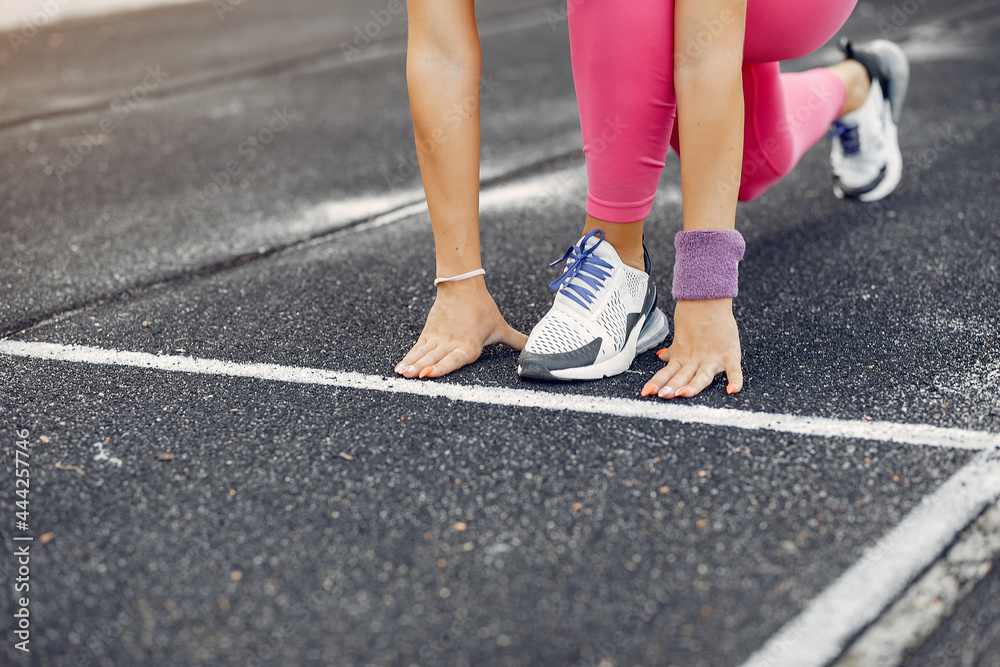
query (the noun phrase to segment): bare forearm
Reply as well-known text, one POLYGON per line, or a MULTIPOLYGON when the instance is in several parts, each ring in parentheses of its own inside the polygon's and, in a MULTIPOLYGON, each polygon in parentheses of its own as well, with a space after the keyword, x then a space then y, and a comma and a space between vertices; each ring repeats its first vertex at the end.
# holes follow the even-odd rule
POLYGON ((677 0, 675 7, 675 61, 674 82, 677 95, 685 230, 733 229, 742 164, 744 125, 744 107, 741 75, 746 7, 746 0, 677 0))
POLYGON ((480 267, 478 214, 480 139, 479 90, 482 65, 480 48, 472 0, 408 0, 409 30, 407 61, 407 79, 417 152, 435 238, 438 275, 446 276, 459 274, 480 267))

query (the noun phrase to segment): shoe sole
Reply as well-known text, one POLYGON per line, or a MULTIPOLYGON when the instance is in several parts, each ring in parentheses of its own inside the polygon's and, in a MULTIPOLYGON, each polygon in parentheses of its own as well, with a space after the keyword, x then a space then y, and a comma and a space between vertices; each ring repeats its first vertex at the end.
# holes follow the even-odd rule
POLYGON ((669 321, 661 309, 655 308, 642 324, 635 327, 624 349, 614 356, 600 363, 583 367, 555 370, 518 366, 518 375, 526 379, 556 381, 597 380, 620 374, 627 370, 638 355, 647 352, 661 343, 669 333, 669 321), (630 351, 630 347, 633 343, 634 338, 634 351, 630 351))
POLYGON ((636 322, 622 350, 613 356, 599 363, 562 369, 551 369, 544 366, 544 358, 532 361, 519 359, 517 371, 520 378, 530 380, 553 381, 597 380, 623 373, 630 367, 636 356, 649 350, 661 343, 669 333, 669 321, 661 309, 656 306, 656 292, 653 286, 652 301, 652 308, 647 316, 641 316, 641 320, 636 322))
POLYGON ((669 333, 670 329, 668 319, 661 309, 657 307, 652 312, 643 325, 637 345, 636 356, 644 353, 652 349, 662 343, 669 333))
POLYGON ((645 317, 642 322, 637 322, 622 350, 613 356, 601 362, 590 365, 564 369, 552 370, 533 365, 527 366, 519 365, 517 370, 520 377, 524 379, 536 380, 557 381, 597 380, 621 374, 629 368, 637 355, 637 345, 641 330, 645 323, 645 317))

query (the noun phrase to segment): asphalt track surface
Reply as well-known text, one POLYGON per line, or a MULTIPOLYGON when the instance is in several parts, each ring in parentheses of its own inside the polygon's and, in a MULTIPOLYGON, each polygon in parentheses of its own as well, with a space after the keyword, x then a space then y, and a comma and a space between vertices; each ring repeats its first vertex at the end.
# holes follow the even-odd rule
MULTIPOLYGON (((404 75, 405 13, 390 13, 373 40, 348 57, 341 47, 373 20, 369 3, 246 2, 222 13, 210 3, 59 24, 0 54, 6 94, 0 101, 2 174, 0 355, 5 547, 31 535, 31 654, 18 651, 7 631, 2 659, 17 665, 658 665, 827 664, 1000 493, 1000 349, 997 326, 1000 291, 1000 3, 914 3, 909 15, 888 2, 861 5, 843 32, 864 41, 890 31, 912 57, 914 77, 900 129, 906 170, 898 192, 867 208, 832 198, 825 145, 810 151, 794 174, 738 214, 748 245, 737 302, 747 383, 740 395, 727 398, 720 382, 681 407, 638 400, 639 388, 660 363, 649 353, 616 379, 559 386, 519 383, 511 350, 490 348, 479 363, 436 382, 408 382, 387 376, 418 333, 433 297, 432 241, 412 154, 404 75), (15 431, 30 432, 30 530, 15 528, 15 431)), ((548 263, 575 240, 582 219, 585 185, 565 26, 558 4, 482 2, 484 162, 482 226, 488 284, 511 324, 528 331, 550 304, 548 263)), ((914 664, 997 665, 1000 637, 993 573, 911 658, 914 664)), ((647 233, 662 294, 668 292, 673 233, 680 228, 679 169, 670 157, 647 233)), ((15 560, 5 555, 0 617, 13 619, 15 560)), ((835 61, 829 48, 788 69, 835 61)))

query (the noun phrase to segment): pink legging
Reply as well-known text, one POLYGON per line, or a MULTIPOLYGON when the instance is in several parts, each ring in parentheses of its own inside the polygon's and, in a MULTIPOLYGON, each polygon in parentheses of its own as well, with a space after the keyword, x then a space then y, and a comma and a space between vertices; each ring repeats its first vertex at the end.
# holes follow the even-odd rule
MULTIPOLYGON (((587 213, 607 222, 634 222, 649 215, 669 145, 679 150, 678 133, 673 131, 677 105, 673 81, 674 43, 674 0, 568 0, 572 58, 589 180, 587 213)), ((839 79, 825 68, 781 75, 778 61, 806 56, 827 42, 845 22, 858 0, 748 0, 742 75, 746 114, 743 167, 738 199, 753 200, 791 171, 807 149, 822 137, 843 106, 846 91, 839 79)), ((712 24, 702 25, 705 48, 712 48, 712 24)))

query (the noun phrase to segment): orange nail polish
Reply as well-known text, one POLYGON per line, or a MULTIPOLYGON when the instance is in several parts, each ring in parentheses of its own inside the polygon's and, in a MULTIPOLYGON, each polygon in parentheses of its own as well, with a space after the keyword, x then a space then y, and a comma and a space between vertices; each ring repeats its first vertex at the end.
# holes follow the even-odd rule
POLYGON ((653 394, 658 392, 656 385, 651 382, 649 382, 644 385, 641 392, 641 396, 645 397, 653 394))
POLYGON ((423 379, 429 375, 434 371, 434 366, 428 366, 421 370, 419 374, 419 378, 423 379))
POLYGON ((659 350, 655 353, 658 356, 667 351, 670 348, 663 348, 659 350))

